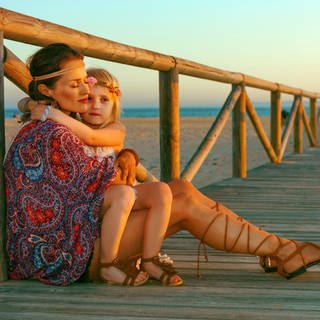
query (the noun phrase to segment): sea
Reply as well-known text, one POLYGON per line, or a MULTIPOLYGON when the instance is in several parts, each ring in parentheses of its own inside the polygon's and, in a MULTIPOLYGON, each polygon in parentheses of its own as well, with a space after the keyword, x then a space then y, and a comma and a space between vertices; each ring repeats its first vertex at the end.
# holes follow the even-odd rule
MULTIPOLYGON (((219 113, 221 106, 180 106, 180 117, 215 117, 219 113)), ((159 108, 154 106, 145 107, 131 107, 129 106, 122 109, 121 117, 126 118, 155 118, 159 117, 159 108)), ((266 105, 259 105, 256 109, 257 114, 262 117, 263 116, 270 116, 270 107, 266 105)), ((12 118, 19 114, 19 110, 16 108, 8 106, 10 107, 5 107, 5 119, 12 118)), ((283 110, 289 111, 291 106, 283 106, 283 110)))

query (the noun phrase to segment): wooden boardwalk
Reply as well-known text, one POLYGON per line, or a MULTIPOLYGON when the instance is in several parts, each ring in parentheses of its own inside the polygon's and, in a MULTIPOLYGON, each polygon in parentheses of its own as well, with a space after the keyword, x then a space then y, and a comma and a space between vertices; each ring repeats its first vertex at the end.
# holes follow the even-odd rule
MULTIPOLYGON (((265 274, 258 265, 255 257, 209 250, 209 263, 201 262, 202 279, 196 277, 196 259, 198 242, 186 233, 181 233, 174 238, 165 241, 165 251, 173 257, 185 281, 185 285, 177 288, 166 288, 155 283, 136 288, 103 285, 98 283, 76 284, 64 288, 48 286, 32 281, 7 281, 0 284, 0 319, 78 319, 256 319, 320 319, 320 266, 312 267, 306 274, 292 280, 287 280, 275 274, 265 274)), ((248 179, 229 179, 203 189, 206 194, 228 206, 245 218, 268 230, 283 236, 300 240, 320 241, 320 148, 306 150, 305 154, 288 156, 282 164, 268 164, 249 172, 248 179)))

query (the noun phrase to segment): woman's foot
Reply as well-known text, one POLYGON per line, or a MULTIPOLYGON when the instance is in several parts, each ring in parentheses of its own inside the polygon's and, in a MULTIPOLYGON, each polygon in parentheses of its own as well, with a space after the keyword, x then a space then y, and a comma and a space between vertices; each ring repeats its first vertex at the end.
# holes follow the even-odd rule
POLYGON ((100 278, 102 282, 110 284, 126 285, 131 286, 139 286, 144 284, 149 278, 148 273, 143 271, 139 271, 133 263, 129 260, 120 262, 116 257, 112 262, 108 263, 100 263, 100 278))
POLYGON ((173 264, 166 261, 161 261, 158 255, 153 257, 149 258, 142 258, 141 263, 142 265, 142 269, 146 271, 150 276, 152 278, 160 281, 163 285, 168 286, 178 286, 184 283, 181 277, 177 275, 177 273, 173 266, 173 264))
POLYGON ((320 263, 320 246, 314 243, 308 242, 303 242, 289 241, 281 246, 274 255, 269 258, 276 261, 279 274, 289 279, 297 276, 307 271, 308 268, 319 263, 320 263))
POLYGON ((268 256, 257 256, 258 260, 260 265, 266 273, 268 273, 277 272, 278 268, 277 269, 277 264, 275 260, 268 256))

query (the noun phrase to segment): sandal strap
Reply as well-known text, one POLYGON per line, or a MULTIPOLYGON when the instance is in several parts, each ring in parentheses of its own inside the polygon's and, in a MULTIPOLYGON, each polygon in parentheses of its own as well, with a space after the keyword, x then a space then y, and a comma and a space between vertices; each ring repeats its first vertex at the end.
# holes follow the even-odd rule
POLYGON ((165 285, 169 285, 172 277, 178 274, 178 273, 175 269, 172 264, 165 261, 160 261, 160 260, 159 256, 152 256, 154 257, 145 258, 141 258, 142 269, 143 269, 143 265, 144 263, 148 263, 150 262, 160 267, 163 271, 159 279, 160 282, 165 285))
POLYGON ((135 282, 136 279, 140 272, 136 267, 135 262, 136 264, 136 259, 130 258, 120 261, 118 257, 115 258, 115 259, 110 262, 106 263, 100 263, 100 268, 103 268, 114 267, 118 269, 123 272, 126 276, 126 277, 122 283, 124 285, 134 286, 135 282))
POLYGON ((199 242, 197 252, 197 277, 200 278, 201 278, 200 267, 200 254, 201 244, 203 247, 204 257, 206 262, 208 262, 209 261, 207 253, 206 246, 204 241, 207 234, 210 228, 214 223, 218 217, 222 215, 222 214, 219 209, 219 204, 220 203, 216 202, 214 207, 212 207, 212 209, 216 209, 218 213, 217 216, 216 214, 206 228, 199 242))

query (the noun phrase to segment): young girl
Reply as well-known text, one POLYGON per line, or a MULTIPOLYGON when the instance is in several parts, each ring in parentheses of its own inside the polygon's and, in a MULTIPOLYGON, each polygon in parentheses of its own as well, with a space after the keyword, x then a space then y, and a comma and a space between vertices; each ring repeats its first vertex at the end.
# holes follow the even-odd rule
MULTIPOLYGON (((125 270, 125 266, 118 260, 118 253, 121 240, 128 219, 132 209, 138 210, 144 208, 149 208, 148 216, 145 224, 142 257, 145 261, 155 256, 159 253, 169 221, 170 216, 172 196, 170 190, 166 184, 159 182, 155 182, 133 186, 126 185, 126 181, 122 181, 120 171, 115 181, 108 187, 101 212, 107 212, 101 219, 101 241, 107 245, 102 246, 101 258, 100 278, 104 281, 111 283, 120 283, 138 286, 148 281, 148 274, 152 277, 159 280, 164 284, 170 286, 177 286, 182 284, 182 280, 173 269, 168 272, 165 265, 156 265, 152 261, 144 263, 143 267, 146 272, 141 271, 136 278, 125 270)), ((20 109, 27 109, 22 105, 26 103, 31 112, 31 119, 39 121, 45 112, 46 118, 63 124, 71 129, 85 144, 85 151, 88 156, 94 156, 102 161, 106 157, 111 157, 115 159, 117 154, 126 152, 133 153, 136 159, 136 166, 140 160, 132 149, 122 149, 125 136, 125 126, 119 121, 120 115, 120 91, 117 79, 104 69, 90 69, 88 73, 88 83, 90 87, 90 92, 87 111, 81 114, 81 123, 55 108, 45 107, 43 103, 38 103, 31 100, 20 102, 20 109)), ((129 180, 129 184, 134 183, 129 180)))

